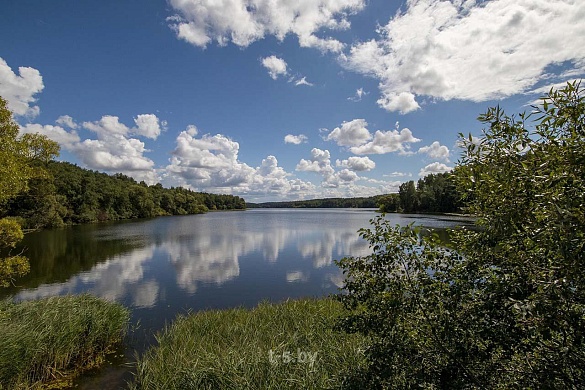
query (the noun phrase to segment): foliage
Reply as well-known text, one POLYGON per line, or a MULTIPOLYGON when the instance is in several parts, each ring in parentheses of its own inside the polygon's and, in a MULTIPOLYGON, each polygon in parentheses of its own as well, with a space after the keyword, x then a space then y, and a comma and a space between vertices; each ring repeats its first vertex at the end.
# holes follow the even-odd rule
POLYGON ((158 338, 158 345, 153 347, 138 359, 136 377, 132 389, 311 389, 338 388, 342 386, 344 377, 361 366, 364 359, 360 349, 364 344, 364 338, 357 335, 349 335, 333 331, 332 326, 334 319, 343 313, 343 306, 331 299, 287 301, 279 304, 262 303, 252 310, 240 309, 201 312, 177 318, 158 338), (298 359, 300 351, 314 358, 312 365, 308 358, 303 361, 287 361, 286 353, 290 352, 290 358, 298 359))
POLYGON ((109 347, 121 340, 125 334, 129 317, 128 310, 119 305, 87 295, 45 298, 37 301, 29 301, 14 303, 6 301, 0 302, 0 384, 1 389, 39 388, 45 383, 61 379, 78 370, 96 364, 109 347))
MULTIPOLYGON (((29 270, 29 264, 26 257, 19 255, 11 255, 10 252, 0 259, 0 287, 8 287, 12 278, 25 275, 29 270)), ((21 241, 23 237, 23 233, 19 224, 15 219, 4 218, 0 220, 0 248, 7 250, 13 249, 19 241, 21 241)))
MULTIPOLYGON (((0 216, 7 202, 19 194, 28 191, 30 180, 46 177, 46 172, 43 168, 43 165, 59 154, 59 148, 58 144, 41 135, 35 134, 25 134, 19 137, 19 128, 7 107, 7 102, 0 96, 0 216)), ((13 219, 1 218, 0 223, 0 287, 8 286, 12 279, 28 272, 29 267, 27 258, 21 255, 11 256, 10 252, 23 237, 20 224, 13 219)))
POLYGON ((577 84, 570 84, 558 91, 550 91, 532 115, 507 116, 499 107, 491 108, 478 119, 489 126, 479 141, 470 137, 461 141, 466 151, 455 173, 456 185, 464 192, 469 211, 477 216, 478 231, 460 230, 453 238, 453 249, 445 248, 431 238, 424 238, 412 227, 391 227, 384 218, 374 219, 372 228, 361 232, 373 249, 372 255, 360 258, 349 258, 339 261, 346 273, 345 294, 338 298, 353 312, 339 323, 343 330, 367 334, 373 339, 367 353, 370 366, 355 381, 368 388, 411 387, 444 388, 579 388, 585 380, 585 276, 582 271, 585 260, 585 99, 577 84))
POLYGON ((333 198, 317 199, 297 201, 274 202, 270 202, 255 204, 248 203, 248 207, 253 208, 377 208, 379 205, 379 200, 382 196, 375 196, 371 197, 345 198, 333 198))
POLYGON ((403 212, 410 213, 414 212, 431 213, 445 213, 458 211, 463 205, 460 198, 461 196, 457 190, 451 173, 440 173, 438 174, 430 174, 418 180, 416 186, 413 180, 401 184, 399 188, 398 194, 390 194, 380 199, 380 210, 383 212, 403 212))
POLYGON ((238 196, 200 193, 182 188, 165 188, 160 184, 148 186, 144 182, 138 183, 132 178, 122 174, 111 175, 84 169, 70 163, 62 162, 50 162, 47 167, 50 177, 31 180, 30 190, 15 197, 7 205, 7 214, 24 218, 26 228, 57 227, 69 224, 140 218, 147 218, 165 215, 182 215, 202 213, 212 210, 246 209, 246 202, 238 196))

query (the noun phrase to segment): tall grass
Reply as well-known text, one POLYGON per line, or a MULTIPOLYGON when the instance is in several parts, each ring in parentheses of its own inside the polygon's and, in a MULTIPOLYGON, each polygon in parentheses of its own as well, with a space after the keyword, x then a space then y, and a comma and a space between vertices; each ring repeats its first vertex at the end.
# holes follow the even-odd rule
POLYGON ((99 363, 108 347, 122 339, 126 331, 129 318, 128 310, 121 306, 89 295, 44 298, 40 300, 15 303, 6 301, 0 302, 0 389, 16 389, 39 388, 48 382, 54 382, 70 376, 81 368, 89 367, 99 363))
POLYGON ((278 304, 262 303, 252 310, 238 309, 219 311, 207 311, 179 317, 158 336, 158 346, 152 348, 138 359, 136 377, 131 389, 315 389, 340 388, 345 376, 364 365, 363 347, 366 340, 361 336, 335 332, 332 328, 334 320, 343 313, 342 305, 331 299, 315 300, 293 300, 278 304), (315 357, 314 363, 310 363, 309 356, 315 357))

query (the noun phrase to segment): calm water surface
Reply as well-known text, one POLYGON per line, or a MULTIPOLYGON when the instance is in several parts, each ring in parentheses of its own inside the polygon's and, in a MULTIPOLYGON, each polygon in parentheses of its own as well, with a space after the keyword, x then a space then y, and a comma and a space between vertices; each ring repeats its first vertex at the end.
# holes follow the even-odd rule
MULTIPOLYGON (((88 292, 94 295, 119 302, 132 309, 132 321, 136 326, 125 349, 110 358, 110 367, 86 374, 75 384, 86 389, 119 388, 132 377, 123 363, 132 361, 135 351, 141 351, 153 341, 152 335, 179 314, 208 308, 251 307, 263 300, 279 301, 289 298, 325 295, 338 292, 344 277, 333 261, 342 257, 368 255, 368 244, 358 236, 358 229, 369 226, 369 220, 377 215, 374 210, 351 209, 253 209, 239 212, 215 212, 202 215, 166 217, 135 222, 76 226, 71 228, 43 231, 27 235, 23 243, 31 263, 31 274, 18 281, 19 286, 7 292, 16 300, 34 299, 48 296, 88 292)), ((458 217, 392 214, 387 216, 393 223, 404 225, 411 223, 441 229, 471 223, 469 219, 458 217)))

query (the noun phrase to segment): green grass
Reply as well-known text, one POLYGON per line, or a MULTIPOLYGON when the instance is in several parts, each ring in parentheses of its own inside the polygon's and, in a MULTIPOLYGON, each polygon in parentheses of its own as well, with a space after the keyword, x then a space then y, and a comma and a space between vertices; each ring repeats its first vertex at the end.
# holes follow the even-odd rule
POLYGON ((119 305, 88 295, 44 298, 40 300, 15 303, 6 301, 0 302, 0 389, 17 389, 40 388, 46 385, 69 379, 83 368, 94 366, 100 362, 109 347, 122 340, 126 331, 129 318, 128 310, 119 305))
POLYGON ((332 328, 334 320, 344 313, 341 304, 331 299, 313 300, 292 300, 279 304, 262 303, 252 310, 236 309, 200 312, 185 316, 180 316, 157 337, 159 346, 153 347, 138 359, 136 376, 131 388, 136 389, 317 389, 340 388, 345 377, 365 364, 363 349, 366 340, 361 336, 335 332, 332 328), (287 351, 291 358, 300 358, 299 351, 304 353, 305 362, 284 362, 287 351), (307 352, 316 359, 310 364, 307 352))

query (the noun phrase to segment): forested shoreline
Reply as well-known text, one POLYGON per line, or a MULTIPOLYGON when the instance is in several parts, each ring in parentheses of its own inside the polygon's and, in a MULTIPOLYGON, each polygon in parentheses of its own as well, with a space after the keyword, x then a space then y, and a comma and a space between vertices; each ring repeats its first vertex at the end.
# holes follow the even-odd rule
POLYGON ((449 173, 429 174, 416 182, 412 180, 401 184, 398 193, 394 193, 369 197, 343 198, 330 198, 306 200, 257 203, 247 203, 247 208, 378 208, 383 212, 424 213, 452 213, 464 210, 464 204, 453 180, 453 174, 449 173))
POLYGON ((74 224, 154 217, 168 215, 182 215, 204 213, 210 210, 241 210, 247 208, 244 199, 230 195, 221 195, 198 192, 180 187, 164 188, 161 184, 151 185, 137 181, 130 177, 119 173, 113 175, 85 169, 67 162, 50 161, 42 166, 46 174, 30 180, 27 191, 19 194, 7 202, 3 208, 3 217, 17 217, 25 229, 51 228, 74 224))

